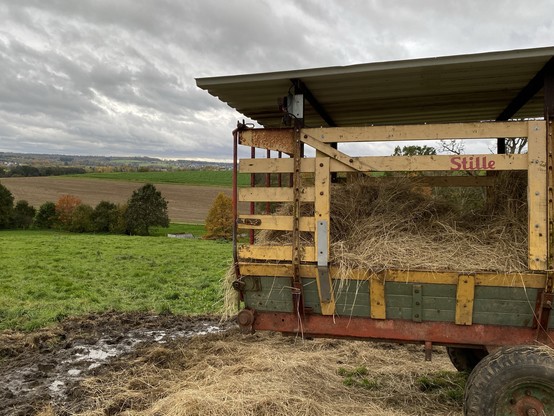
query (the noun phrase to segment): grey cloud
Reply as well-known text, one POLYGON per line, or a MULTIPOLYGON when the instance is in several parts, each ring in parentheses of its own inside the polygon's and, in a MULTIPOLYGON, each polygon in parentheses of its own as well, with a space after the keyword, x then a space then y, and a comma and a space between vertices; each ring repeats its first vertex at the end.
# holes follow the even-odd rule
POLYGON ((195 86, 194 77, 236 74, 429 56, 542 46, 552 42, 552 22, 548 0, 538 0, 530 7, 524 3, 508 0, 495 2, 439 0, 408 1, 326 0, 237 0, 231 1, 209 0, 109 0, 0 0, 0 66, 0 151, 59 152, 90 154, 139 154, 172 157, 200 157, 229 159, 231 152, 230 131, 241 116, 195 86))

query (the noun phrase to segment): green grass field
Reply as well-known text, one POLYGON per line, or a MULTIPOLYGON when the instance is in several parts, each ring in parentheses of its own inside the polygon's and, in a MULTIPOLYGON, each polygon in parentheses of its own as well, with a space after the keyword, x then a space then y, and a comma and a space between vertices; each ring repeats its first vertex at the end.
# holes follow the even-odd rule
MULTIPOLYGON (((213 186, 232 187, 232 171, 190 170, 192 171, 158 172, 123 172, 101 173, 91 173, 76 175, 71 175, 71 177, 100 179, 141 182, 146 183, 169 183, 193 185, 206 186, 213 186)), ((250 184, 250 176, 246 174, 239 174, 238 179, 239 186, 246 186, 250 184)))
MULTIPOLYGON (((232 255, 232 243, 192 239, 173 239, 161 237, 133 237, 118 235, 71 234, 51 231, 0 231, 0 329, 18 329, 29 330, 48 325, 65 317, 109 310, 124 311, 147 311, 192 314, 216 313, 221 307, 221 281, 231 261, 232 255)), ((196 235, 203 232, 202 226, 173 225, 168 232, 191 232, 196 235)), ((162 236, 168 233, 167 229, 158 229, 154 232, 162 236)))

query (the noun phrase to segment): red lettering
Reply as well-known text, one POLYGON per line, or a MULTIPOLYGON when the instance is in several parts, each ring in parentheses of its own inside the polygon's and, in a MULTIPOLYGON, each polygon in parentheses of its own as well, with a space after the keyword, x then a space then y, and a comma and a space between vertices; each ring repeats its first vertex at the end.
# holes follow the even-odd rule
POLYGON ((461 169, 461 165, 459 161, 461 157, 457 156, 450 159, 451 163, 454 167, 451 167, 450 170, 452 170, 457 171, 461 169))
POLYGON ((494 170, 495 168, 495 162, 496 161, 492 160, 487 164, 487 168, 485 169, 494 170))

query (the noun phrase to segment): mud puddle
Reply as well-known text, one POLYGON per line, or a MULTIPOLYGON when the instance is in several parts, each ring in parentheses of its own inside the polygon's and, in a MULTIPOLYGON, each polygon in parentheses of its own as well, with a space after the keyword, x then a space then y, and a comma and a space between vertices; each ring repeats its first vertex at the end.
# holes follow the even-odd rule
POLYGON ((13 416, 34 415, 48 403, 62 409, 65 402, 76 400, 79 393, 79 382, 84 378, 95 374, 110 366, 111 362, 132 352, 139 347, 155 344, 163 344, 205 334, 219 332, 227 329, 229 325, 221 324, 216 317, 190 317, 167 315, 156 315, 133 313, 107 313, 67 319, 54 328, 27 333, 8 331, 0 333, 0 416, 13 416))

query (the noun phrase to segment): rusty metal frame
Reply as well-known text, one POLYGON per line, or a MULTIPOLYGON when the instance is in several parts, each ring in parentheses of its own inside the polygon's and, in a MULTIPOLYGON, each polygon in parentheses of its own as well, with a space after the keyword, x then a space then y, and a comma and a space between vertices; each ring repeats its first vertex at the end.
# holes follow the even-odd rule
MULTIPOLYGON (((536 337, 536 329, 529 327, 520 327, 476 324, 465 326, 444 322, 418 322, 403 320, 376 320, 358 317, 352 317, 312 315, 306 314, 302 321, 302 332, 304 336, 321 337, 332 337, 358 339, 384 340, 405 343, 420 343, 431 342, 437 345, 492 346, 534 344, 536 337)), ((291 334, 297 334, 301 332, 294 314, 256 311, 254 321, 252 325, 252 330, 268 330, 291 334)), ((544 343, 554 347, 554 330, 549 330, 544 343)))

